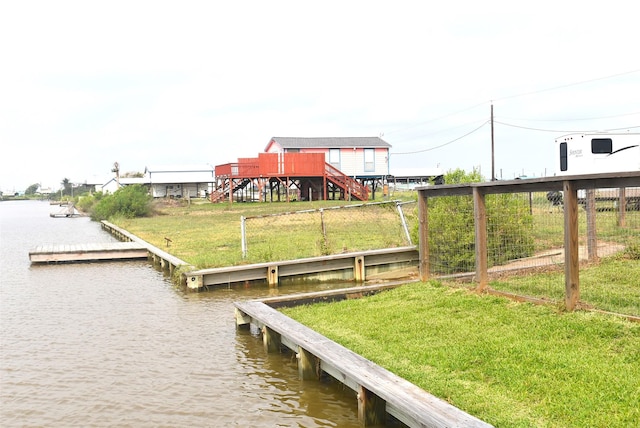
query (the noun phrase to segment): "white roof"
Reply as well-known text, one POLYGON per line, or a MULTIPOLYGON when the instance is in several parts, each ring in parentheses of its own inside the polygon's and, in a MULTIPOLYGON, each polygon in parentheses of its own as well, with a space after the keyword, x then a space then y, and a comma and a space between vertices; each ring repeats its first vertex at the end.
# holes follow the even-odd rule
POLYGON ((193 165, 158 165, 150 166, 145 168, 145 174, 151 173, 182 172, 214 172, 215 168, 209 164, 197 164, 193 165))

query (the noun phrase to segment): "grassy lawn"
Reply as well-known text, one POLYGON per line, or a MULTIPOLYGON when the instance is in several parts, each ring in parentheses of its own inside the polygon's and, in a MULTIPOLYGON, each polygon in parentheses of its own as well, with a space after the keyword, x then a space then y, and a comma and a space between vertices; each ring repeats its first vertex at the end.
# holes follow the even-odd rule
MULTIPOLYGON (((600 310, 630 315, 640 316, 640 259, 626 259, 624 255, 603 258, 598 265, 580 269, 580 302, 590 307, 594 307, 600 310)), ((565 292, 564 271, 557 269, 551 272, 541 273, 521 273, 517 275, 510 276, 505 280, 492 281, 489 285, 492 289, 528 296, 549 298, 559 302, 564 301, 565 292)))
POLYGON ((341 210, 327 210, 332 207, 347 205, 361 205, 361 202, 332 201, 255 203, 213 204, 206 202, 192 203, 188 205, 182 201, 170 206, 157 206, 157 216, 130 219, 124 218, 111 219, 112 222, 154 245, 199 268, 206 268, 317 256, 345 251, 354 251, 398 246, 398 237, 403 235, 400 229, 399 217, 394 205, 373 211, 368 209, 352 208, 341 210), (250 250, 246 259, 242 259, 241 230, 241 216, 252 217, 303 210, 325 209, 324 218, 328 238, 324 240, 319 213, 247 221, 247 233, 250 250), (167 248, 165 237, 172 240, 167 248))
POLYGON ((474 294, 464 289, 448 287, 434 281, 427 283, 407 284, 397 289, 362 299, 284 309, 284 313, 337 342, 462 409, 498 427, 636 427, 640 419, 640 324, 605 315, 585 312, 561 313, 550 307, 514 302, 503 298, 474 294))

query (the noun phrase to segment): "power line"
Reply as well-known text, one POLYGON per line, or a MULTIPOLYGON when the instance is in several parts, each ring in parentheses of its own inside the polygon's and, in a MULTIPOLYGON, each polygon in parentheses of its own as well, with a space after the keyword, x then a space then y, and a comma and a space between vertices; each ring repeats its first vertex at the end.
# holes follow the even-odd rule
POLYGON ((471 134, 476 132, 490 122, 488 119, 487 121, 483 122, 480 126, 465 134, 461 136, 447 142, 431 148, 414 151, 408 152, 393 152, 389 154, 393 155, 401 155, 414 154, 426 152, 434 150, 451 144, 471 134))
POLYGON ((595 120, 608 119, 622 117, 627 116, 631 116, 640 114, 640 112, 635 112, 631 113, 625 113, 616 115, 596 117, 586 118, 562 119, 532 119, 520 118, 502 117, 503 119, 512 120, 518 120, 534 122, 567 122, 576 121, 595 120))
MULTIPOLYGON (((567 133, 587 133, 602 132, 602 130, 568 130, 546 129, 528 127, 512 124, 507 123, 499 121, 494 121, 494 123, 500 124, 506 126, 523 129, 542 132, 567 133)), ((640 126, 628 126, 630 127, 615 128, 604 130, 606 132, 614 131, 618 131, 630 129, 640 128, 640 126)))
POLYGON ((436 118, 431 119, 401 128, 396 129, 388 132, 385 134, 392 134, 397 132, 404 131, 410 129, 429 123, 444 119, 448 117, 456 115, 476 108, 485 104, 487 102, 482 102, 460 110, 440 116, 436 118))
MULTIPOLYGON (((403 138, 394 140, 394 144, 399 143, 403 143, 408 141, 412 141, 417 139, 421 139, 428 136, 433 136, 438 134, 447 133, 452 133, 451 131, 458 130, 456 129, 468 127, 470 125, 476 125, 480 121, 477 119, 472 121, 457 125, 449 128, 439 129, 432 132, 424 133, 420 133, 420 135, 414 135, 410 137, 403 138)), ((480 120, 484 121, 487 120, 483 118, 480 120)))
POLYGON ((561 89, 567 88, 568 87, 575 86, 596 81, 609 79, 612 78, 640 72, 640 68, 635 70, 629 71, 612 75, 581 81, 558 86, 539 90, 504 97, 496 99, 495 101, 498 101, 524 96, 561 89))
MULTIPOLYGON (((492 100, 493 101, 500 101, 524 96, 566 88, 602 80, 610 79, 631 74, 639 73, 640 69, 633 70, 606 76, 586 80, 562 85, 513 95, 503 97, 492 100)), ((466 108, 431 119, 401 128, 400 128, 380 134, 391 134, 407 130, 433 122, 471 110, 488 103, 490 101, 483 101, 485 102, 478 103, 466 108)), ((591 120, 589 119, 578 119, 581 120, 591 120)), ((636 113, 631 113, 628 115, 635 114, 636 113)))

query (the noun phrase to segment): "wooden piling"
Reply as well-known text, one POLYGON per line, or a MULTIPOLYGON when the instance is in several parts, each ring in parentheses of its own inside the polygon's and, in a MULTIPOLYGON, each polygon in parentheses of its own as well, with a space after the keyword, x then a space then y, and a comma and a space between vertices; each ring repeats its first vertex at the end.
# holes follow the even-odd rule
POLYGON ((358 405, 358 416, 359 420, 364 427, 375 426, 384 426, 386 418, 386 402, 382 399, 372 392, 361 386, 360 387, 357 395, 358 405))
POLYGON ((319 365, 319 361, 316 356, 299 346, 297 354, 298 364, 298 372, 301 380, 315 380, 319 379, 320 375, 319 365))
POLYGON ((266 326, 263 326, 261 331, 262 331, 263 344, 265 349, 269 353, 273 353, 280 352, 281 338, 280 334, 270 328, 266 326))
POLYGON ((354 258, 354 280, 357 282, 361 282, 365 281, 365 268, 364 257, 362 256, 358 256, 354 258))

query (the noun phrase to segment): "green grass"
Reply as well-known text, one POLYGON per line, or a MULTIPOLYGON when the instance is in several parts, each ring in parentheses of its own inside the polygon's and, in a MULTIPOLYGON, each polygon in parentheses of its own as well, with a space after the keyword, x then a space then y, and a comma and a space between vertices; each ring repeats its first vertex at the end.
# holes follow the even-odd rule
MULTIPOLYGON (((640 316, 640 259, 625 259, 624 254, 620 256, 605 258, 596 266, 584 267, 580 272, 580 302, 588 306, 597 308, 601 310, 630 315, 640 316)), ((549 298, 560 302, 564 301, 565 292, 564 271, 557 270, 549 272, 513 275, 504 280, 493 281, 489 284, 492 289, 528 296, 549 298)))
POLYGON ((600 314, 584 312, 558 313, 551 307, 513 302, 502 298, 473 294, 464 289, 444 287, 435 282, 404 285, 400 288, 362 299, 284 309, 283 312, 313 329, 462 409, 498 427, 635 427, 640 419, 640 324, 600 314))
POLYGON ((352 208, 340 210, 325 210, 324 217, 327 239, 323 237, 319 213, 247 220, 248 258, 242 259, 241 230, 241 216, 251 217, 302 210, 314 210, 345 205, 361 204, 361 202, 329 201, 288 203, 241 203, 227 204, 193 203, 189 205, 181 203, 171 206, 160 206, 156 208, 158 215, 151 217, 128 219, 124 218, 112 219, 115 224, 198 268, 206 268, 317 256, 342 252, 364 250, 400 246, 403 233, 400 227, 399 217, 394 205, 384 208, 352 208), (172 240, 168 247, 165 238, 172 240))

